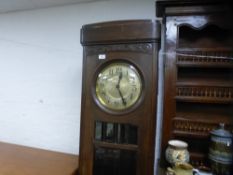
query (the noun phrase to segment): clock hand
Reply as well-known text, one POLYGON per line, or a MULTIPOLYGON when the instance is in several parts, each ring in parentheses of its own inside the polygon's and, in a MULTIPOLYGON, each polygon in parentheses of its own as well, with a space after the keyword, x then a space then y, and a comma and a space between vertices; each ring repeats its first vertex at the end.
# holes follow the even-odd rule
POLYGON ((117 89, 121 88, 120 87, 120 82, 122 78, 122 72, 120 72, 118 82, 116 86, 117 89))
POLYGON ((117 88, 121 98, 124 105, 126 106, 127 103, 126 102, 119 88, 117 88))
POLYGON ((118 82, 116 86, 117 89, 119 93, 121 98, 124 105, 126 106, 127 103, 126 102, 124 98, 120 89, 120 82, 122 78, 122 72, 120 72, 118 82))

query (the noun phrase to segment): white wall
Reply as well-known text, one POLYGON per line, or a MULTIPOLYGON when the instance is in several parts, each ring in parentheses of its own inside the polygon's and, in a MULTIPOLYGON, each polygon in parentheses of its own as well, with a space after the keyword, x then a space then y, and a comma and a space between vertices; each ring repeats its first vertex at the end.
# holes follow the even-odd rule
POLYGON ((142 19, 146 18, 155 19, 155 13, 154 0, 112 0, 85 4, 81 4, 28 11, 3 14, 0 15, 0 120, 0 141, 13 143, 74 154, 78 154, 79 146, 79 132, 81 87, 82 57, 82 48, 80 44, 80 29, 83 24, 113 20, 128 19, 142 19))

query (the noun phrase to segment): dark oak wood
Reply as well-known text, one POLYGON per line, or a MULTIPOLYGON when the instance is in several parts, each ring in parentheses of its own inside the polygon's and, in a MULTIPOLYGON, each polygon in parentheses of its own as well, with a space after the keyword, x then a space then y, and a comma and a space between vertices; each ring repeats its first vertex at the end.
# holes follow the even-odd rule
POLYGON ((209 132, 217 127, 220 122, 225 123, 230 131, 233 132, 233 64, 232 60, 233 52, 233 24, 231 20, 233 16, 232 9, 232 1, 216 0, 170 0, 166 1, 157 1, 157 17, 163 17, 163 24, 165 28, 164 36, 165 40, 165 86, 163 127, 162 138, 162 151, 161 156, 164 164, 164 153, 169 139, 180 139, 188 142, 191 156, 191 163, 195 166, 205 165, 208 166, 208 154, 209 132))
POLYGON ((112 174, 122 175, 130 169, 132 170, 129 175, 152 175, 153 171, 155 136, 156 114, 157 78, 157 60, 160 38, 160 26, 158 22, 147 20, 136 20, 132 21, 118 21, 84 25, 81 32, 81 42, 84 48, 83 67, 82 101, 81 122, 80 153, 80 165, 79 171, 80 175, 96 175, 95 169, 100 163, 107 164, 98 170, 103 172, 98 175, 105 175, 104 170, 113 168, 112 174), (121 112, 105 110, 97 103, 95 92, 95 85, 97 74, 103 66, 117 61, 121 61, 129 63, 135 66, 143 78, 143 91, 138 103, 128 110, 121 112), (115 129, 124 126, 136 128, 136 143, 118 143, 117 141, 97 140, 95 136, 96 128, 96 121, 101 122, 104 129, 107 123, 113 125, 115 129), (101 152, 106 151, 100 161, 95 161, 100 157, 96 150, 101 152), (100 54, 104 54, 107 58, 103 59, 97 58, 100 54), (121 157, 126 157, 128 161, 122 160, 121 162, 121 157), (118 158, 113 158, 117 156, 121 156, 118 158))
POLYGON ((129 21, 116 21, 99 23, 93 24, 85 25, 82 27, 81 36, 81 42, 84 46, 85 45, 108 44, 117 43, 123 44, 124 43, 137 43, 140 39, 140 43, 147 42, 145 43, 152 42, 157 42, 158 36, 160 36, 160 30, 157 26, 159 25, 157 24, 150 20, 131 20, 129 21), (156 26, 156 31, 155 29, 156 26))
POLYGON ((50 151, 39 149, 22 146, 11 144, 0 142, 0 174, 3 175, 75 175, 77 171, 78 167, 78 156, 74 155, 50 151))
POLYGON ((191 15, 200 13, 202 14, 219 12, 220 11, 225 11, 225 9, 229 9, 230 5, 232 8, 232 1, 230 0, 160 0, 156 1, 156 16, 159 17, 164 17, 168 15, 180 15, 182 14, 186 16, 187 15, 191 15), (221 7, 223 8, 218 8, 221 7))

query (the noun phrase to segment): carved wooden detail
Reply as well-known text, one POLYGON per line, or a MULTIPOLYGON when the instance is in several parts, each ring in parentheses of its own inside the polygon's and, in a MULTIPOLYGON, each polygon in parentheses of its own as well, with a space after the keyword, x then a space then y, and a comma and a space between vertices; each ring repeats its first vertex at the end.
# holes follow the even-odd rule
POLYGON ((202 102, 209 101, 215 103, 232 103, 233 101, 233 87, 201 87, 195 86, 197 87, 190 86, 192 87, 189 86, 185 87, 176 87, 176 99, 179 100, 191 100, 189 101, 196 100, 201 100, 202 102))
POLYGON ((108 52, 117 51, 123 51, 138 52, 150 54, 152 53, 152 44, 150 43, 146 43, 144 44, 128 44, 110 45, 92 46, 87 47, 86 50, 86 51, 88 55, 103 54, 108 52))
POLYGON ((184 50, 182 51, 178 50, 177 53, 177 64, 180 66, 186 66, 190 65, 197 66, 212 66, 221 67, 219 66, 228 67, 233 67, 233 51, 223 50, 225 51, 190 51, 184 50))
POLYGON ((187 133, 191 133, 193 136, 194 134, 199 135, 206 136, 206 137, 210 134, 208 133, 219 125, 215 123, 202 122, 198 121, 193 121, 185 119, 180 118, 176 118, 173 120, 174 130, 174 134, 178 134, 184 132, 187 134, 187 133))
MULTIPOLYGON (((213 121, 214 122, 209 122, 194 120, 182 118, 174 118, 173 121, 173 125, 174 131, 173 129, 173 134, 178 135, 178 136, 183 134, 184 135, 190 135, 198 137, 208 137, 210 132, 211 131, 217 128, 218 128, 219 124, 213 121)), ((227 125, 226 128, 231 131, 233 132, 233 125, 227 125)))

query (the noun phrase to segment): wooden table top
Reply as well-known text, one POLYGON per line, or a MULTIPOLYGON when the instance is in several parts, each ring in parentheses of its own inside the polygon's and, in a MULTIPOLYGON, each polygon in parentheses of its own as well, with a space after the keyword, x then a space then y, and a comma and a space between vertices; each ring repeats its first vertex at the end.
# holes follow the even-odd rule
POLYGON ((5 143, 0 142, 0 175, 75 175, 78 168, 78 156, 74 155, 61 153, 28 147, 5 143))

